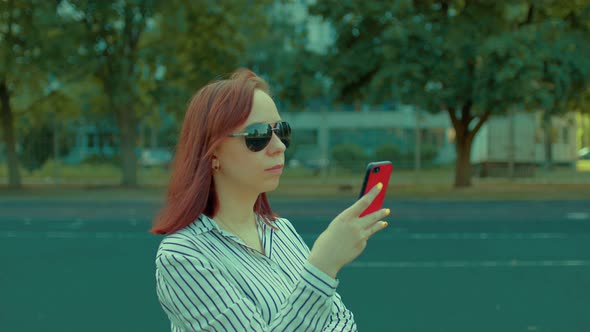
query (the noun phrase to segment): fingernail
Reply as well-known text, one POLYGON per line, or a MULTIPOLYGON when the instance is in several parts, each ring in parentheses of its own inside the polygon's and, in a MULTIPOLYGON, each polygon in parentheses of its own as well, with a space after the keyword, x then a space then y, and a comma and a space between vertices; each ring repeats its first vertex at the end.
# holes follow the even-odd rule
POLYGON ((388 226, 388 222, 383 222, 383 228, 387 227, 388 226))
POLYGON ((383 184, 380 182, 376 185, 379 190, 381 190, 383 188, 383 184))
POLYGON ((391 214, 390 213, 390 209, 389 208, 385 209, 386 216, 387 215, 391 214))

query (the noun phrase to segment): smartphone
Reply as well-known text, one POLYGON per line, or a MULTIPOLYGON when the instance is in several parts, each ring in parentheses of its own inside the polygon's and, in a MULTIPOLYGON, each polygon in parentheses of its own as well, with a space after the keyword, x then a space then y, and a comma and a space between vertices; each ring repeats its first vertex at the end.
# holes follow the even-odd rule
POLYGON ((389 161, 370 162, 367 166, 363 183, 359 198, 363 196, 368 192, 376 185, 380 182, 383 184, 383 188, 367 209, 362 212, 359 217, 372 213, 382 208, 386 192, 393 168, 393 164, 389 161))

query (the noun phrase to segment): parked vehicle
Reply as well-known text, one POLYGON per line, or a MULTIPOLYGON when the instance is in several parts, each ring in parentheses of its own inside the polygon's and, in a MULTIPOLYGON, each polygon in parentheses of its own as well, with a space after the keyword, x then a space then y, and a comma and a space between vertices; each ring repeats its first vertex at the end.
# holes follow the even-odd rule
POLYGON ((149 148, 147 149, 142 149, 140 154, 139 163, 142 167, 159 167, 159 166, 163 167, 168 168, 172 160, 173 156, 172 152, 166 148, 149 148))

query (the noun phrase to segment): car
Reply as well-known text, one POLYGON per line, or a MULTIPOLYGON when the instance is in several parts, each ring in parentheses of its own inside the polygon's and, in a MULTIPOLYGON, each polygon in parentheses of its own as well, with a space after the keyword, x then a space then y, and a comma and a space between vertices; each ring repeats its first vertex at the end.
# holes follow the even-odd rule
POLYGON ((168 149, 164 148, 150 148, 146 149, 142 149, 140 154, 139 163, 142 167, 163 167, 168 168, 172 160, 173 156, 172 152, 168 149))

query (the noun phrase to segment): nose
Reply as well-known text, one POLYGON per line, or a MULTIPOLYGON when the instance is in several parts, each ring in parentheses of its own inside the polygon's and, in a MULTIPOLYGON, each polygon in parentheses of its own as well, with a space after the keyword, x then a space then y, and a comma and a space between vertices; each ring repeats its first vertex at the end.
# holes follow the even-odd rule
POLYGON ((273 134, 271 138, 271 142, 269 143, 268 150, 269 154, 274 155, 278 153, 284 153, 286 149, 285 145, 280 139, 277 135, 277 134, 273 132, 273 134))

